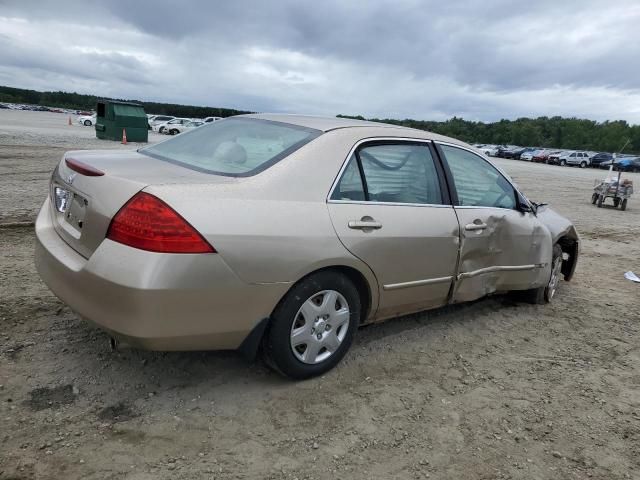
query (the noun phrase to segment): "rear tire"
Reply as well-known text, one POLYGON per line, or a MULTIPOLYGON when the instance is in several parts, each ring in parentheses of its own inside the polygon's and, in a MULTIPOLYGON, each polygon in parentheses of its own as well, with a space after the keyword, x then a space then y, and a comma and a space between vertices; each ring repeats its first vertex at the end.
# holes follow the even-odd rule
POLYGON ((180 132, 177 131, 179 130, 174 129, 173 129, 169 131, 170 135, 175 135, 180 132))
POLYGON ((566 160, 562 159, 564 160, 560 160, 559 165, 562 166, 566 166, 566 160))
POLYGON ((592 194, 591 203, 595 205, 598 199, 599 195, 596 193, 594 193, 592 194))
POLYGON ((582 161, 580 164, 580 168, 586 168, 587 164, 585 161, 582 161))
POLYGON ((600 208, 602 208, 604 200, 604 195, 600 194, 598 197, 597 203, 597 207, 600 208))
POLYGON ((352 344, 361 316, 361 300, 357 289, 347 277, 339 273, 331 271, 322 271, 311 275, 292 287, 273 312, 268 329, 263 340, 263 353, 265 361, 268 365, 283 375, 293 379, 304 379, 320 375, 328 371, 340 362, 352 344))
POLYGON ((627 206, 627 198, 623 199, 620 205, 620 209, 621 211, 625 211, 627 206))
POLYGON ((555 295, 560 280, 562 263, 562 249, 557 243, 553 248, 553 252, 551 266, 551 273, 549 281, 547 285, 534 289, 528 290, 521 292, 524 300, 530 303, 537 304, 543 304, 550 303, 555 295))
POLYGON ((89 120, 85 120, 84 123, 85 126, 91 126, 92 124, 93 123, 89 120))

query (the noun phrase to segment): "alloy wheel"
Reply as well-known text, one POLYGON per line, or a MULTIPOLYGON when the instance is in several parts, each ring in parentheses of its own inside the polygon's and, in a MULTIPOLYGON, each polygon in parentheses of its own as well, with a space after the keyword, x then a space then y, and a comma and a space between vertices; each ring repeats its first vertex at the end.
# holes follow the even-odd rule
POLYGON ((303 303, 294 318, 290 335, 290 344, 292 351, 297 359, 306 364, 318 364, 329 358, 338 350, 348 331, 351 311, 344 296, 335 290, 324 290, 313 295, 303 303))

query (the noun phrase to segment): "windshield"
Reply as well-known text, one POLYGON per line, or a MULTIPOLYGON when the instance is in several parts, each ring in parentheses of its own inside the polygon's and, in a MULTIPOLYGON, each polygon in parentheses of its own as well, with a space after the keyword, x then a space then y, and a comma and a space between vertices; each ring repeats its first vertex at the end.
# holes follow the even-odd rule
POLYGON ((236 117, 209 123, 170 140, 141 149, 139 152, 157 159, 181 165, 201 172, 231 176, 248 176, 253 175, 269 167, 320 135, 321 131, 283 123, 251 118, 240 118, 236 117))

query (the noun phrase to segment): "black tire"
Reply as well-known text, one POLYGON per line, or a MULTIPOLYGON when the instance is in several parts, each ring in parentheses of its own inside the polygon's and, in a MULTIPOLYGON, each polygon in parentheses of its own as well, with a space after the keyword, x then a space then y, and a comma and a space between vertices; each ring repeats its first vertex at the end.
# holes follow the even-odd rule
POLYGON ((179 130, 174 129, 173 129, 169 131, 170 135, 175 135, 180 132, 177 131, 179 130))
POLYGON ((587 164, 585 161, 582 161, 580 164, 580 168, 586 168, 587 164))
MULTIPOLYGON (((267 331, 263 339, 263 353, 265 361, 272 368, 285 376, 294 379, 304 379, 320 375, 332 369, 345 355, 352 343, 359 324, 362 310, 360 297, 357 289, 347 277, 339 273, 330 270, 319 272, 308 276, 292 287, 273 312, 267 331), (299 322, 299 313, 302 306, 306 301, 326 290, 333 290, 343 296, 347 303, 350 311, 346 334, 336 350, 325 360, 315 364, 305 363, 295 355, 291 342, 291 333, 295 322, 299 322)), ((303 317, 303 324, 307 321, 303 317)))
POLYGON ((566 166, 566 160, 563 159, 559 161, 559 165, 562 166, 566 166))
POLYGON ((163 133, 164 131, 164 127, 160 127, 158 131, 159 133, 163 133))
POLYGON ((89 120, 86 120, 83 122, 85 126, 91 126, 92 124, 93 123, 89 120))
POLYGON ((621 211, 625 211, 627 206, 627 198, 623 199, 620 205, 620 209, 621 211))
POLYGON ((620 202, 620 198, 615 198, 613 199, 614 207, 617 208, 619 206, 620 202))
POLYGON ((599 195, 596 193, 594 193, 592 194, 591 203, 595 205, 598 199, 599 195))
POLYGON ((604 195, 600 194, 598 197, 597 203, 597 207, 601 209, 604 202, 604 195))
POLYGON ((557 289, 557 283, 553 286, 552 284, 554 273, 554 268, 557 267, 555 274, 557 275, 556 282, 560 281, 561 272, 558 270, 561 268, 562 260, 562 249, 557 243, 553 248, 552 260, 551 265, 552 270, 549 281, 547 285, 517 293, 521 293, 521 296, 524 301, 535 304, 543 304, 550 303, 554 296, 557 289), (559 262, 558 266, 555 262, 559 262))

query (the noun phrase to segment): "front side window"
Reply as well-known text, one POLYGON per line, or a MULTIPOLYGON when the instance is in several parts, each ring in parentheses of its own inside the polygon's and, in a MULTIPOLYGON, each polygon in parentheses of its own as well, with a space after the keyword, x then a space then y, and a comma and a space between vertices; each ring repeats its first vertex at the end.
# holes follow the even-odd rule
POLYGON ((321 131, 291 124, 251 118, 229 118, 198 127, 166 141, 138 150, 142 154, 202 172, 230 176, 250 176, 262 171, 319 136, 321 131))
POLYGON ((440 145, 444 154, 453 178, 458 198, 458 206, 477 206, 512 209, 516 209, 515 191, 513 187, 499 171, 489 163, 479 156, 462 149, 444 145, 440 145))
POLYGON ((362 200, 387 203, 442 204, 442 197, 436 168, 428 146, 423 144, 399 143, 401 144, 389 144, 373 145, 360 148, 352 157, 333 193, 331 198, 335 200, 362 200))

